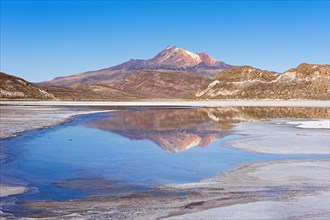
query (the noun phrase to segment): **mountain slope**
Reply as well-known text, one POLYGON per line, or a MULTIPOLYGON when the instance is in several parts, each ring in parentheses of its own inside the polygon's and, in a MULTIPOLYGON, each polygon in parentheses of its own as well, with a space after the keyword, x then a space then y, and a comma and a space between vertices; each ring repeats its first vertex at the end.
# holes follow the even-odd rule
POLYGON ((231 69, 219 73, 213 81, 204 87, 195 94, 195 97, 199 99, 321 99, 325 100, 330 98, 330 65, 320 65, 306 64, 304 63, 281 74, 277 74, 272 72, 258 69, 248 66, 235 67, 231 69))
POLYGON ((165 67, 172 68, 183 68, 192 67, 197 65, 202 62, 203 62, 199 55, 183 49, 172 46, 169 46, 166 48, 154 57, 146 62, 148 65, 160 68, 167 68, 165 67))
MULTIPOLYGON (((162 99, 185 98, 192 97, 194 94, 201 86, 210 82, 209 80, 191 73, 182 72, 166 71, 137 70, 123 79, 110 80, 104 80, 97 84, 76 83, 62 89, 68 98, 68 91, 79 91, 77 95, 81 99, 89 99, 87 98, 96 99, 121 100, 152 99, 162 99), (97 96, 91 94, 98 94, 98 98, 97 96)), ((57 96, 64 98, 64 96, 59 93, 55 92, 61 90, 61 88, 47 85, 43 85, 57 96)))
POLYGON ((193 72, 202 76, 208 77, 207 75, 208 71, 216 69, 219 71, 226 69, 233 67, 232 66, 220 61, 219 61, 203 52, 198 53, 194 53, 184 49, 173 46, 168 46, 154 57, 150 59, 146 60, 131 60, 117 66, 112 67, 111 69, 120 69, 137 70, 144 69, 155 70, 159 69, 163 70, 167 70, 186 71, 193 72), (204 75, 202 74, 204 70, 204 75))
POLYGON ((116 82, 122 80, 137 72, 135 70, 144 70, 163 71, 189 72, 207 78, 212 78, 221 71, 233 67, 215 59, 204 53, 196 54, 186 50, 172 46, 169 46, 149 60, 131 60, 116 66, 100 70, 87 72, 64 77, 59 77, 47 82, 43 82, 42 84, 56 86, 69 87, 74 84, 104 84, 105 81, 110 82, 108 81, 116 82))
POLYGON ((118 90, 123 91, 130 93, 135 94, 141 97, 152 98, 185 98, 190 97, 203 85, 211 81, 204 78, 194 74, 183 72, 178 72, 170 71, 166 72, 156 71, 140 70, 131 75, 124 80, 118 81, 114 83, 109 82, 108 85, 118 90))
POLYGON ((44 90, 21 78, 16 77, 2 72, 0 72, 0 98, 3 99, 54 99, 55 97, 54 95, 44 90))

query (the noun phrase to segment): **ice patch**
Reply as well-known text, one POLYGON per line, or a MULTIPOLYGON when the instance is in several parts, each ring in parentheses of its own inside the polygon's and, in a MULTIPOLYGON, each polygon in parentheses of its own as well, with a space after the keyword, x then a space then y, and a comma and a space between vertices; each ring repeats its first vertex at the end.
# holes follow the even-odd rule
POLYGON ((289 124, 298 125, 295 127, 304 128, 313 128, 326 129, 330 129, 330 120, 317 120, 313 121, 300 121, 288 122, 285 124, 289 124))

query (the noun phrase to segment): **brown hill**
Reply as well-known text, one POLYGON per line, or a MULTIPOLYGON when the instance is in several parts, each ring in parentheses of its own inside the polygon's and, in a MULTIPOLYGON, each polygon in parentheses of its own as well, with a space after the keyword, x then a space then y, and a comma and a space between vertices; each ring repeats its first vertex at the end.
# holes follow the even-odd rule
POLYGON ((148 98, 184 98, 191 97, 201 86, 211 81, 197 75, 191 73, 181 72, 174 72, 170 71, 166 72, 154 71, 140 70, 123 80, 112 83, 107 84, 116 89, 121 91, 125 91, 129 93, 134 94, 139 97, 148 98))
POLYGON ((330 65, 301 64, 296 68, 291 69, 281 74, 271 72, 254 68, 249 66, 242 66, 223 71, 216 76, 215 80, 205 86, 195 94, 195 97, 199 99, 317 99, 326 100, 330 98, 330 65))
POLYGON ((43 89, 39 88, 31 83, 21 78, 16 77, 2 72, 0 72, 0 98, 3 99, 54 99, 55 97, 54 95, 50 93, 43 89))
POLYGON ((126 75, 123 77, 119 77, 107 79, 104 79, 98 82, 94 81, 88 83, 80 82, 69 84, 61 84, 61 86, 52 86, 52 84, 41 84, 43 88, 46 88, 59 98, 63 99, 73 99, 86 100, 90 99, 95 100, 130 100, 153 99, 151 98, 160 99, 166 99, 185 98, 192 97, 197 90, 203 85, 211 81, 193 73, 169 71, 160 71, 138 70, 126 75))
POLYGON ((67 88, 51 86, 42 86, 44 85, 38 87, 48 91, 49 92, 54 95, 57 99, 61 100, 74 101, 105 101, 109 100, 116 101, 128 101, 137 100, 137 98, 134 94, 124 93, 126 92, 116 90, 112 88, 111 88, 106 87, 107 93, 102 94, 104 93, 97 91, 100 90, 104 90, 106 86, 90 85, 82 85, 71 88, 67 88))

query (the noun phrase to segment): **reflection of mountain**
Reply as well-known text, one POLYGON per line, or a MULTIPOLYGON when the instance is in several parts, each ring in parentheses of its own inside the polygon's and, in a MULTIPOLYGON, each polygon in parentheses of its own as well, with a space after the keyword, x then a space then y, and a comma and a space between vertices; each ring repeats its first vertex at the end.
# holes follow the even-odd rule
POLYGON ((221 138, 228 134, 228 132, 224 132, 203 112, 198 109, 155 109, 153 110, 141 111, 114 112, 110 117, 94 120, 87 124, 87 126, 109 131, 114 132, 133 140, 149 139, 168 152, 178 152, 196 146, 205 147, 217 139, 221 138))
POLYGON ((330 109, 326 108, 310 108, 292 107, 288 108, 282 107, 226 107, 224 108, 209 108, 187 109, 156 109, 141 111, 120 111, 112 113, 110 117, 97 119, 89 122, 86 126, 113 132, 119 134, 132 140, 138 140, 147 139, 152 141, 168 152, 174 153, 188 149, 195 146, 205 147, 214 141, 227 135, 230 131, 233 123, 271 119, 274 118, 328 118, 330 115, 330 109))
POLYGON ((204 112, 209 116, 209 118, 216 123, 221 130, 225 131, 229 131, 234 123, 272 119, 277 118, 330 118, 330 108, 314 108, 292 107, 226 107, 224 108, 204 108, 200 110, 204 112))

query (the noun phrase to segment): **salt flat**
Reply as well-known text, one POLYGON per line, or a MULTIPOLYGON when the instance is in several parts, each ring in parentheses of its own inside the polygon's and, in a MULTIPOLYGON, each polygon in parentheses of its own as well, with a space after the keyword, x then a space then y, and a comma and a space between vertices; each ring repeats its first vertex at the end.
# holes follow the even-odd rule
POLYGON ((10 195, 20 194, 25 192, 28 191, 28 188, 24 186, 16 186, 4 184, 0 184, 0 197, 4 197, 10 195))
POLYGON ((299 121, 287 122, 287 124, 291 124, 298 125, 295 127, 302 128, 317 128, 330 129, 330 120, 313 120, 311 121, 299 121))
POLYGON ((260 153, 281 154, 330 154, 329 145, 330 147, 329 128, 329 119, 320 119, 318 120, 312 119, 301 121, 297 121, 293 119, 273 119, 275 120, 260 122, 249 122, 236 124, 233 129, 235 133, 246 135, 251 135, 246 138, 227 142, 228 146, 247 151, 251 151, 260 153), (258 136, 253 135, 258 133, 258 136), (303 125, 305 126, 298 126, 303 125))
MULTIPOLYGON (((181 189, 187 189, 215 187, 216 188, 220 185, 225 190, 232 192, 242 192, 257 191, 263 188, 275 188, 279 191, 286 189, 303 189, 302 193, 294 194, 287 192, 284 197, 280 197, 276 199, 270 197, 262 199, 262 201, 242 201, 232 204, 214 208, 209 208, 186 214, 179 213, 167 219, 230 219, 234 220, 239 219, 330 219, 330 210, 329 206, 330 202, 329 190, 330 184, 330 163, 329 159, 317 160, 305 160, 297 161, 293 160, 283 161, 277 161, 242 165, 230 172, 222 174, 220 176, 211 178, 200 183, 172 186, 181 189)), ((238 133, 248 135, 247 138, 228 142, 228 146, 234 147, 244 150, 262 153, 287 154, 330 154, 329 149, 330 142, 329 135, 329 120, 307 120, 301 121, 285 119, 264 122, 242 123, 236 124, 234 130, 238 133), (255 137, 254 134, 260 134, 255 137)))
POLYGON ((99 110, 87 108, 67 108, 44 106, 27 106, 15 105, 13 106, 1 106, 1 115, 0 119, 1 123, 0 130, 0 138, 5 138, 14 136, 19 133, 30 130, 39 129, 56 125, 62 123, 71 117, 76 115, 97 113, 101 112, 110 111, 108 110, 99 110))
MULTIPOLYGON (((175 219, 212 219, 221 216, 231 219, 247 218, 258 219, 324 219, 329 218, 329 172, 330 164, 328 159, 307 159, 300 160, 277 161, 242 165, 231 171, 198 183, 185 184, 161 187, 166 192, 186 192, 188 196, 164 198, 151 195, 134 196, 121 199, 107 198, 61 202, 50 202, 30 203, 29 205, 46 210, 55 215, 54 219, 64 217, 97 218, 108 218, 109 207, 113 207, 113 215, 122 215, 122 219, 133 218, 139 218, 152 219, 171 216, 175 219), (267 194, 278 189, 278 194, 267 194), (290 207, 287 211, 283 211, 286 207, 290 207)), ((130 103, 78 102, 1 102, 1 135, 5 134, 11 136, 23 131, 51 126, 63 122, 73 115, 99 112, 105 110, 87 107, 108 106, 165 106, 189 107, 236 106, 272 106, 329 107, 329 102, 325 101, 300 102, 296 101, 247 101, 240 102, 236 101, 216 102, 195 102, 188 106, 189 102, 134 102, 130 103)), ((234 147, 244 150, 265 153, 292 154, 329 154, 329 133, 327 119, 276 119, 269 121, 238 123, 233 127, 234 132, 248 136, 242 139, 228 142, 228 147, 234 147)), ((2 196, 24 192, 26 189, 21 186, 1 185, 2 196)))
MULTIPOLYGON (((192 188, 215 186, 221 185, 225 191, 241 193, 241 192, 256 191, 266 188, 273 188, 279 191, 286 189, 294 189, 299 193, 286 192, 284 196, 274 197, 270 196, 262 199, 264 201, 254 201, 240 202, 226 206, 219 207, 195 212, 190 214, 178 215, 165 219, 220 219, 230 219, 234 220, 239 219, 328 219, 330 215, 329 201, 330 203, 329 190, 330 183, 329 176, 330 162, 327 158, 320 160, 297 160, 277 161, 242 165, 234 170, 216 177, 206 180, 199 185, 195 183, 192 188), (308 191, 308 187, 313 190, 308 191)), ((189 187, 188 183, 185 187, 189 187)))
POLYGON ((139 106, 143 107, 144 106, 177 107, 217 107, 240 106, 260 106, 289 107, 323 107, 330 108, 330 101, 312 100, 236 100, 196 101, 188 101, 184 100, 180 101, 170 101, 166 100, 162 101, 156 100, 154 101, 147 101, 125 102, 114 102, 92 101, 88 102, 84 101, 1 101, 0 104, 3 105, 23 105, 46 106, 125 106, 139 106))
POLYGON ((328 192, 321 192, 315 195, 295 198, 285 201, 264 201, 254 202, 242 204, 238 204, 230 206, 210 209, 190 214, 189 214, 167 218, 165 219, 184 219, 188 220, 195 219, 218 219, 221 215, 221 219, 236 220, 240 219, 271 220, 278 219, 276 220, 287 219, 330 219, 329 206, 329 196, 328 192))

